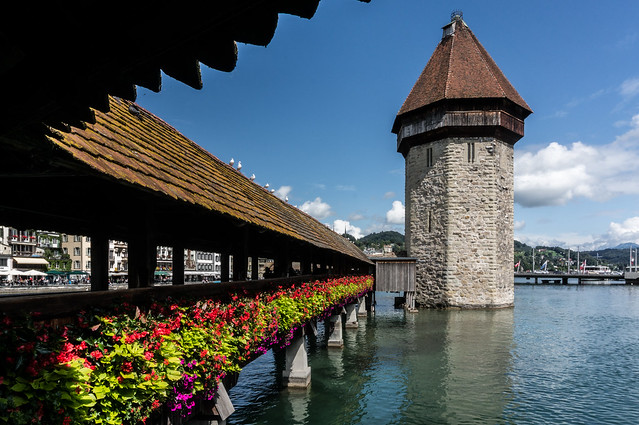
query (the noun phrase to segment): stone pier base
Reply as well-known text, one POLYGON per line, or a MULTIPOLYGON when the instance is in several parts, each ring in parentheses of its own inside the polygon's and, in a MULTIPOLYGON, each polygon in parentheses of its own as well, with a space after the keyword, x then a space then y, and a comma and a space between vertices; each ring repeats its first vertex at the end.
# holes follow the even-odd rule
POLYGON ((345 307, 346 313, 345 327, 353 329, 354 328, 358 328, 358 321, 357 317, 356 304, 350 304, 345 307))
POLYGON ((358 300, 357 316, 363 317, 367 316, 368 313, 367 313, 365 297, 361 297, 358 300))
POLYGON ((308 365, 308 361, 305 346, 304 334, 303 331, 300 335, 295 337, 291 343, 286 349, 286 360, 285 369, 282 374, 286 386, 293 388, 305 388, 309 386, 311 381, 311 369, 308 365))
POLYGON ((341 348, 344 344, 342 326, 342 322, 341 313, 332 316, 326 321, 327 327, 327 333, 329 336, 327 344, 328 347, 332 347, 341 348))

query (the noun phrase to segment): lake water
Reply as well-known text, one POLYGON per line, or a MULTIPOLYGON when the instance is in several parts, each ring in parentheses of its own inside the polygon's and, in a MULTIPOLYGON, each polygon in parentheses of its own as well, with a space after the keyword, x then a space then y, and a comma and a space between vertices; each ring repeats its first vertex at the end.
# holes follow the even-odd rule
POLYGON ((617 285, 551 286, 516 285, 514 308, 494 311, 421 311, 415 314, 393 309, 393 294, 377 293, 376 312, 360 320, 360 328, 344 330, 344 349, 326 348, 322 331, 316 341, 308 340, 309 363, 312 369, 312 384, 307 390, 286 390, 281 385, 282 357, 269 352, 245 368, 237 385, 229 393, 237 411, 227 420, 228 424, 521 424, 616 424, 639 423, 639 287, 617 285))

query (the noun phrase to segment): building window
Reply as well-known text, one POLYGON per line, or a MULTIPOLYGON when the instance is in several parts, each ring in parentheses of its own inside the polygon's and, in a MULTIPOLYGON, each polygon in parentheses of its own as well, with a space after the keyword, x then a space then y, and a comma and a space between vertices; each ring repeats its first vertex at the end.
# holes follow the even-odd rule
POLYGON ((89 270, 91 269, 91 261, 87 261, 86 264, 86 269, 89 270))
POLYGON ((81 236, 77 235, 74 235, 74 242, 81 242, 81 236))
POLYGON ((7 267, 8 265, 8 259, 4 258, 1 258, 0 261, 0 267, 7 267))
POLYGON ((86 252, 87 254, 85 255, 90 256, 91 256, 91 248, 89 247, 90 248, 86 248, 86 252))
POLYGON ((467 159, 469 163, 474 163, 475 161, 475 144, 474 142, 471 142, 467 143, 467 159))
POLYGON ((433 165, 433 149, 431 148, 427 148, 426 153, 426 163, 427 167, 432 167, 433 165))
POLYGON ((74 254, 75 256, 79 256, 81 255, 81 251, 80 247, 74 247, 74 254))
POLYGON ((66 242, 64 243, 68 242, 68 235, 64 234, 62 236, 62 242, 66 242))
POLYGON ((74 270, 79 270, 80 268, 80 261, 76 260, 73 262, 73 266, 74 270))

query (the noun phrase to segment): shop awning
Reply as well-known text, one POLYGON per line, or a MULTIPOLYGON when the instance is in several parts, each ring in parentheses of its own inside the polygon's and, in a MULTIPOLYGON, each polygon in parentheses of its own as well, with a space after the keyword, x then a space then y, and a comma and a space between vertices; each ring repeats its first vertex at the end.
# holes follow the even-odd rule
POLYGON ((14 263, 18 266, 44 265, 46 266, 50 265, 46 259, 39 257, 13 257, 13 259, 14 263))

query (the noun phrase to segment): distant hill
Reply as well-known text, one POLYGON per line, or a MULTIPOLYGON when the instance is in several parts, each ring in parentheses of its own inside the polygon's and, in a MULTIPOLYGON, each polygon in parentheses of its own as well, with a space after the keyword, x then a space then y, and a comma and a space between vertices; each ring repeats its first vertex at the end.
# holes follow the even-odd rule
POLYGON ((639 248, 639 244, 633 243, 623 243, 625 244, 621 244, 613 248, 614 249, 625 249, 627 250, 631 248, 639 248))
MULTIPOLYGON (((571 250, 570 255, 571 264, 570 265, 571 271, 578 268, 577 259, 578 255, 580 264, 585 260, 587 265, 604 265, 608 266, 613 270, 622 270, 629 264, 629 254, 628 250, 631 244, 622 244, 615 248, 576 252, 571 250)), ((568 266, 567 255, 568 257, 568 249, 557 247, 535 246, 535 269, 538 269, 545 261, 549 261, 547 266, 549 271, 566 271, 568 266)), ((532 270, 532 247, 518 241, 514 241, 515 252, 514 257, 514 264, 520 263, 520 271, 532 270)))
POLYGON ((356 244, 362 250, 369 248, 381 249, 386 245, 393 245, 393 250, 396 254, 405 250, 404 234, 394 231, 384 231, 382 232, 372 233, 356 240, 352 235, 346 234, 342 235, 356 244))

